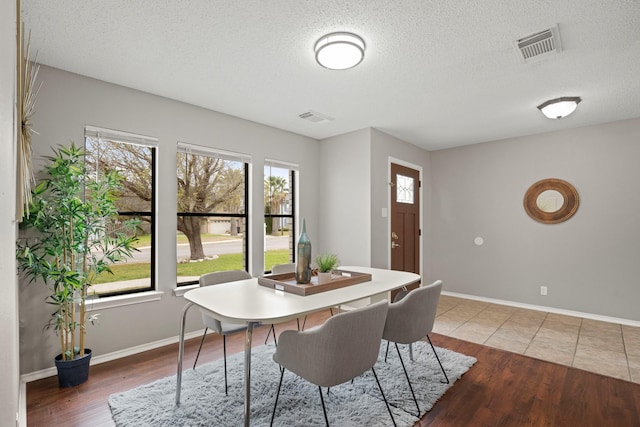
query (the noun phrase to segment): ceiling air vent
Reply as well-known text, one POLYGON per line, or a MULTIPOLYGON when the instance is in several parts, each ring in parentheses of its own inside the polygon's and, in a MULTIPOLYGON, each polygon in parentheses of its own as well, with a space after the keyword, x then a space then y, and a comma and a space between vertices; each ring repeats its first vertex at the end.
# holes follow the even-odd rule
POLYGON ((519 58, 523 63, 527 63, 543 59, 551 55, 561 52, 562 48, 558 26, 555 25, 550 28, 520 39, 514 42, 519 58))
POLYGON ((335 119, 333 119, 333 118, 323 114, 317 112, 312 110, 310 110, 306 112, 299 115, 299 117, 305 120, 315 123, 327 123, 335 119))

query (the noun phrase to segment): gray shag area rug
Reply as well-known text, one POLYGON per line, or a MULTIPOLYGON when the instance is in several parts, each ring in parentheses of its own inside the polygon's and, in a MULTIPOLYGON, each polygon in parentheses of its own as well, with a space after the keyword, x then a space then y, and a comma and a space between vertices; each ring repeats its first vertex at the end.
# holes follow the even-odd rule
MULTIPOLYGON (((244 388, 243 383, 244 361, 242 352, 227 357, 228 381, 228 397, 224 392, 224 372, 222 359, 183 372, 180 407, 175 405, 176 377, 172 376, 108 397, 113 419, 117 426, 243 426, 244 408, 244 388)), ((408 345, 399 346, 420 407, 421 416, 431 409, 438 399, 476 362, 475 358, 436 346, 437 351, 451 384, 442 383, 444 377, 428 343, 420 341, 413 345, 414 361, 409 358, 408 345)), ((338 426, 393 426, 372 372, 368 371, 353 381, 331 388, 328 394, 323 388, 330 425, 338 426)), ((317 387, 286 370, 274 422, 274 426, 321 426, 325 424, 319 394, 317 387)), ((251 370, 251 426, 269 426, 280 374, 279 367, 271 358, 276 348, 271 344, 253 348, 251 370)), ((420 419, 394 346, 390 344, 387 362, 383 361, 387 343, 383 342, 375 369, 398 426, 412 426, 420 419)))

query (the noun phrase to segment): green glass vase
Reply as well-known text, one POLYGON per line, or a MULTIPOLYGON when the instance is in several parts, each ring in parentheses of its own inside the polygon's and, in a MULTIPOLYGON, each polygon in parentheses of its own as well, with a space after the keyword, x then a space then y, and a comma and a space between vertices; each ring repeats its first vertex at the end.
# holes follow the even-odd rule
POLYGON ((307 284, 311 282, 311 243, 306 232, 306 224, 305 219, 303 219, 302 230, 298 239, 296 268, 295 275, 296 282, 302 284, 307 284))

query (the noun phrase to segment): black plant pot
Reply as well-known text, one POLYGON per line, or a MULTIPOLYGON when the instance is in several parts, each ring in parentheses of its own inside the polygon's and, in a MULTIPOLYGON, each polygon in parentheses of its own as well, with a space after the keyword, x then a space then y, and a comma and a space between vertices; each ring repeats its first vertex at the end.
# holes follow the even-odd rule
POLYGON ((55 364, 57 368, 59 387, 62 388, 73 387, 81 384, 87 381, 89 373, 89 366, 92 353, 90 349, 85 349, 85 356, 71 360, 62 361, 62 354, 55 357, 55 364))

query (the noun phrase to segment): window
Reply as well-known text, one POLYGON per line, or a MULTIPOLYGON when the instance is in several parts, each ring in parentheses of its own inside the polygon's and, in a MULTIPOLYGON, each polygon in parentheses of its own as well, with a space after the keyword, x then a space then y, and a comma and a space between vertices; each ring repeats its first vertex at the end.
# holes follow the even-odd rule
POLYGON ((177 161, 177 281, 179 286, 197 283, 199 276, 208 272, 239 269, 247 271, 248 259, 247 219, 248 193, 247 179, 250 161, 249 156, 178 142, 177 161))
POLYGON ((264 172, 264 202, 265 210, 264 219, 265 223, 264 228, 265 232, 264 241, 264 271, 270 271, 273 265, 294 262, 295 258, 294 244, 296 224, 295 197, 295 188, 297 169, 297 165, 281 162, 275 160, 265 159, 264 172))
POLYGON ((414 179, 411 177, 405 176, 398 174, 397 177, 397 182, 396 201, 399 203, 414 204, 414 179))
POLYGON ((155 174, 157 139, 140 135, 86 126, 85 131, 85 160, 87 164, 87 172, 99 177, 103 171, 116 170, 124 177, 123 187, 116 196, 116 204, 119 214, 118 218, 108 226, 116 230, 122 222, 132 218, 138 219, 140 224, 136 232, 138 239, 136 246, 138 250, 130 259, 111 265, 112 274, 106 272, 101 274, 89 290, 95 297, 108 296, 135 292, 155 290, 154 274, 155 270, 155 205, 155 174))

